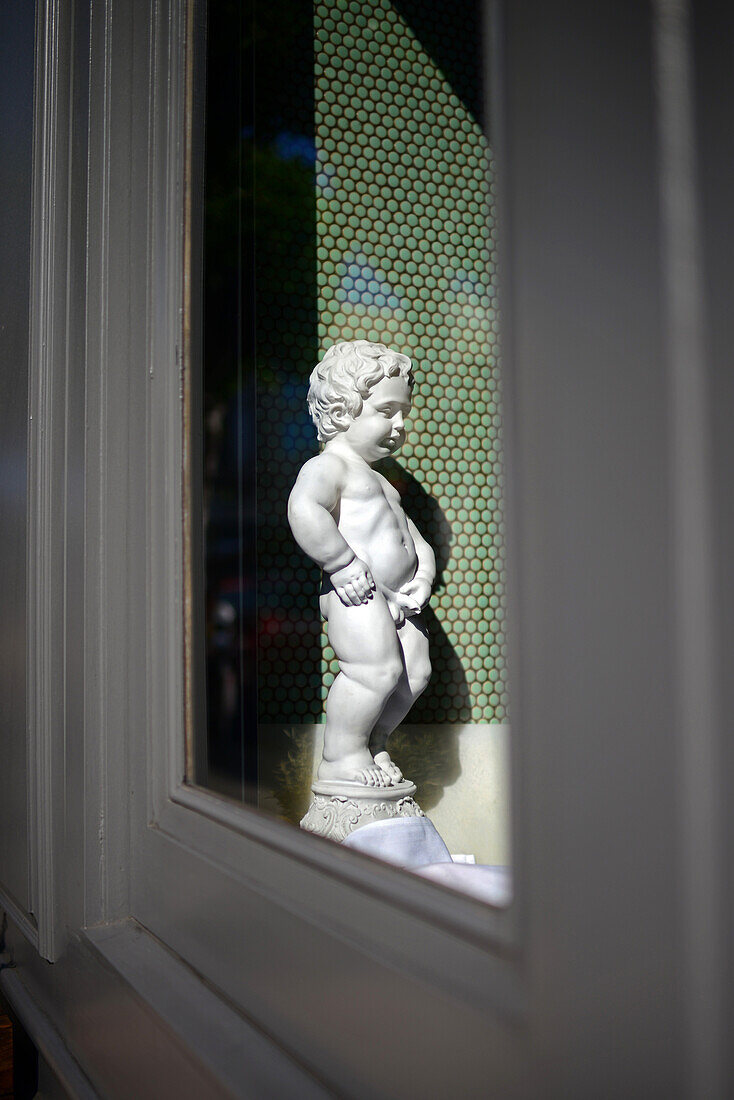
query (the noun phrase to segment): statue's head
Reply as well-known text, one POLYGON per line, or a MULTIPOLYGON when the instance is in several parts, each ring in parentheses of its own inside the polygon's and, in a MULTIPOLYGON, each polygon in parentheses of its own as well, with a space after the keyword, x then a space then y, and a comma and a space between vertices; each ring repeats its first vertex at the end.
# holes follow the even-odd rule
POLYGON ((381 379, 401 376, 411 392, 414 384, 411 360, 403 354, 392 351, 382 344, 361 340, 338 342, 329 349, 311 374, 307 401, 310 414, 316 426, 319 441, 326 442, 345 430, 361 413, 364 401, 381 379))

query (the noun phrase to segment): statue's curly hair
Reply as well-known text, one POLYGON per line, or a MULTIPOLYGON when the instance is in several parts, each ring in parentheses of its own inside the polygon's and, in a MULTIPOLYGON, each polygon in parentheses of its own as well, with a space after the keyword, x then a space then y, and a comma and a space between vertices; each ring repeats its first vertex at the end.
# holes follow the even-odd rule
POLYGON ((371 389, 385 377, 402 376, 412 392, 414 381, 411 360, 404 354, 392 351, 382 344, 361 340, 338 342, 329 349, 312 372, 307 400, 309 411, 316 427, 319 441, 326 442, 348 427, 350 420, 358 416, 362 409, 364 399, 368 397, 371 389))

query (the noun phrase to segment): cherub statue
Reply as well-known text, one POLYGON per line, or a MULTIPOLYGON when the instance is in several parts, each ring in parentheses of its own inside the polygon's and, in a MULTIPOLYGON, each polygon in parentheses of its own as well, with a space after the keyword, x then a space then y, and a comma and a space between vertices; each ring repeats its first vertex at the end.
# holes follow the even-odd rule
POLYGON ((308 404, 323 450, 303 465, 289 499, 288 517, 296 542, 324 570, 320 606, 340 668, 327 697, 323 755, 317 779, 374 787, 396 787, 404 778, 386 749, 388 738, 426 686, 430 676, 427 630, 420 611, 428 604, 435 575, 434 553, 402 508, 398 491, 371 465, 396 452, 404 440, 414 381, 410 358, 377 343, 357 340, 337 343, 328 350, 311 375, 308 404))

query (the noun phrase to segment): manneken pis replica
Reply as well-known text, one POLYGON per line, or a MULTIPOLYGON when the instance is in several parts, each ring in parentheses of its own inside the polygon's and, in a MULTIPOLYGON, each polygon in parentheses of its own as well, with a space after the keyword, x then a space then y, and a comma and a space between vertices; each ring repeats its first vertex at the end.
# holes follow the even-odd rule
MULTIPOLYGON (((414 381, 410 358, 377 343, 357 340, 337 343, 329 349, 311 375, 308 404, 323 450, 303 465, 289 499, 288 518, 297 543, 323 570, 320 606, 340 669, 327 696, 323 754, 313 794, 353 799, 365 796, 374 808, 379 795, 384 812, 369 817, 422 813, 410 797, 416 788, 404 778, 387 751, 387 740, 426 686, 430 675, 427 634, 421 611, 428 604, 435 575, 435 553, 403 510, 397 490, 371 466, 381 459, 395 454, 404 440, 414 381)), ((302 826, 331 836, 329 829, 315 828, 308 814, 302 826)))

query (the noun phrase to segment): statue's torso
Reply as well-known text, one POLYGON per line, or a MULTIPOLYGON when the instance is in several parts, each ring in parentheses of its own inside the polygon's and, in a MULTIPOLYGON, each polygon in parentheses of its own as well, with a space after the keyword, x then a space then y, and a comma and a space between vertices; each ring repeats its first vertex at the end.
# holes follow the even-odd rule
POLYGON ((365 464, 350 465, 334 517, 340 532, 358 556, 368 564, 376 581, 396 591, 414 576, 417 568, 417 556, 415 546, 397 490, 382 476, 365 464))

